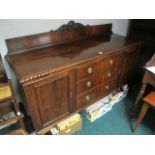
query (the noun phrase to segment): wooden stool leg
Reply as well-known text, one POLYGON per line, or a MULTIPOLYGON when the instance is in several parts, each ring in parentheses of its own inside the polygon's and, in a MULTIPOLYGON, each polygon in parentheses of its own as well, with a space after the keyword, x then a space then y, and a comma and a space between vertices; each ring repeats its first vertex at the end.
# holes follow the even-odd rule
POLYGON ((133 129, 133 133, 135 131, 140 124, 143 119, 145 115, 148 110, 149 106, 147 103, 144 103, 143 105, 139 116, 134 128, 133 129))

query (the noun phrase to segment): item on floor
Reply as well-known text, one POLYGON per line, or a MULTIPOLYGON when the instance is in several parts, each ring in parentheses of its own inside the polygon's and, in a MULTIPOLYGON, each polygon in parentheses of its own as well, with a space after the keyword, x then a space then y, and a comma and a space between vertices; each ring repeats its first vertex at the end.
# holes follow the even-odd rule
POLYGON ((82 128, 82 119, 80 115, 81 114, 74 114, 74 115, 57 124, 56 127, 51 129, 51 133, 54 135, 70 135, 79 130, 82 128))
POLYGON ((88 107, 84 110, 84 113, 90 122, 93 122, 104 115, 108 112, 112 110, 113 105, 114 105, 120 101, 127 96, 128 90, 128 86, 126 85, 125 84, 122 88, 122 90, 119 90, 119 89, 115 91, 109 95, 100 100, 92 105, 88 107))
POLYGON ((60 132, 56 129, 58 128, 52 128, 51 131, 52 135, 58 135, 59 133, 60 132))
POLYGON ((20 128, 15 130, 14 130, 8 133, 7 135, 28 135, 28 132, 20 128))
POLYGON ((128 92, 128 85, 127 84, 122 87, 122 88, 115 91, 109 95, 110 103, 112 106, 120 101, 126 97, 128 92))
POLYGON ((112 105, 110 104, 109 103, 109 97, 106 97, 101 100, 90 106, 84 110, 84 112, 86 116, 90 122, 94 122, 95 120, 99 118, 112 109, 112 105))
POLYGON ((155 92, 151 92, 150 94, 145 97, 144 97, 143 101, 144 101, 140 114, 136 123, 133 129, 133 133, 135 131, 142 121, 145 115, 148 110, 149 107, 151 107, 155 108, 155 92))

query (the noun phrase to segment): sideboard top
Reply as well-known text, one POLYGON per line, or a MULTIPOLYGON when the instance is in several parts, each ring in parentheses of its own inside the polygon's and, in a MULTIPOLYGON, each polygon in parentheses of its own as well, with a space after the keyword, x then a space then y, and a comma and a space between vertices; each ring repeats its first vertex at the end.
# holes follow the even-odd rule
MULTIPOLYGON (((74 35, 70 38, 76 38, 75 40, 71 39, 73 41, 68 41, 64 43, 58 41, 58 44, 53 43, 47 44, 42 44, 37 46, 37 48, 29 47, 33 44, 32 41, 34 36, 29 36, 32 40, 27 45, 22 44, 25 40, 17 38, 19 44, 21 42, 21 50, 16 51, 17 47, 16 44, 13 43, 14 41, 9 40, 8 46, 9 50, 9 54, 7 55, 7 59, 14 71, 18 79, 21 83, 45 76, 54 72, 72 67, 76 64, 93 59, 100 56, 99 53, 101 50, 104 56, 105 55, 116 52, 117 50, 122 49, 128 46, 140 43, 115 34, 111 34, 111 24, 105 26, 108 32, 106 32, 103 25, 95 27, 94 25, 92 33, 95 35, 85 36, 81 36, 79 40, 79 35, 75 35, 75 32, 82 32, 79 30, 83 29, 83 26, 79 29, 73 31, 71 27, 71 31, 74 35), (104 28, 104 33, 102 32, 104 28), (99 33, 101 30, 101 34, 99 33)), ((65 27, 61 27, 58 33, 62 34, 62 38, 60 40, 64 37, 64 33, 66 33, 66 28, 65 27)), ((88 26, 91 30, 91 26, 88 26)), ((69 32, 69 29, 67 29, 67 32, 69 32)), ((56 33, 58 32, 53 32, 56 33)), ((27 41, 27 36, 26 39, 27 41)))

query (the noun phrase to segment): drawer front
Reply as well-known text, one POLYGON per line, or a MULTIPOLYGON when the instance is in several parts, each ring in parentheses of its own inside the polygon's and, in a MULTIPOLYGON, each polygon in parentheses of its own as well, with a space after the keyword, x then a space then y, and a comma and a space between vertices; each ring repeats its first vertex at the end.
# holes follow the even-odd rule
POLYGON ((109 74, 108 76, 110 76, 110 74, 114 74, 116 74, 116 73, 118 69, 118 65, 119 59, 118 61, 119 57, 117 55, 116 56, 112 56, 108 58, 100 60, 97 64, 97 73, 100 75, 104 75, 109 74))
POLYGON ((77 95, 78 95, 86 91, 90 91, 89 90, 96 86, 97 82, 95 77, 91 78, 87 78, 86 80, 83 80, 79 82, 77 82, 77 95))
POLYGON ((92 76, 95 75, 96 71, 96 65, 94 64, 88 64, 80 66, 77 70, 77 79, 78 81, 92 76))
POLYGON ((109 80, 108 80, 105 82, 101 83, 101 85, 99 85, 97 89, 99 97, 100 98, 102 98, 110 93, 116 86, 117 82, 117 78, 113 78, 109 80))
POLYGON ((96 87, 95 89, 94 89, 90 91, 84 95, 78 96, 77 99, 77 109, 79 109, 89 105, 97 101, 98 99, 98 95, 96 87))
POLYGON ((104 72, 106 73, 101 75, 100 73, 96 78, 96 83, 99 84, 97 83, 102 83, 111 79, 116 78, 114 77, 118 76, 118 70, 114 71, 115 70, 110 71, 104 72))

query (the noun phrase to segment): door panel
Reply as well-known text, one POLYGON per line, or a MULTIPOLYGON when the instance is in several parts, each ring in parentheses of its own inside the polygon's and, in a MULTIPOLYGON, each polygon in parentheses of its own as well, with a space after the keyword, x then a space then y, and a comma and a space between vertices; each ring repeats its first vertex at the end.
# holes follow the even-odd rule
POLYGON ((34 91, 35 97, 35 102, 34 106, 36 106, 38 115, 40 118, 40 123, 42 127, 43 127, 63 117, 69 113, 70 112, 69 95, 69 78, 68 74, 63 75, 62 73, 62 75, 51 77, 47 79, 42 80, 33 84, 33 88, 32 91, 34 91))
POLYGON ((128 82, 132 82, 131 81, 133 78, 135 74, 136 69, 138 60, 138 54, 139 54, 137 50, 136 49, 136 48, 132 49, 129 49, 131 50, 125 53, 126 52, 124 52, 121 57, 121 63, 120 67, 121 65, 120 76, 120 84, 122 85, 128 82))

